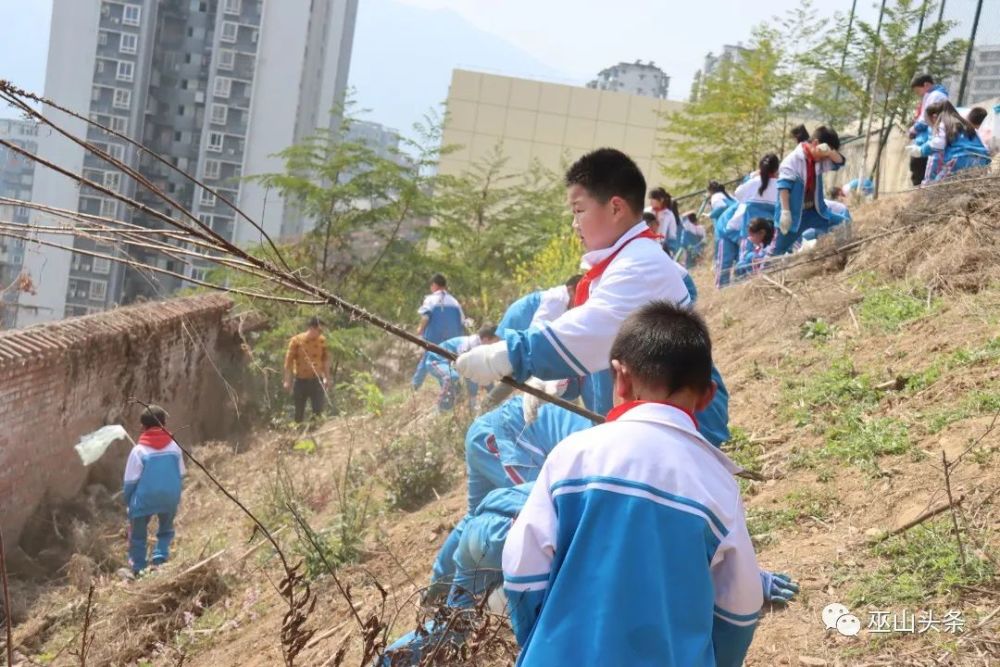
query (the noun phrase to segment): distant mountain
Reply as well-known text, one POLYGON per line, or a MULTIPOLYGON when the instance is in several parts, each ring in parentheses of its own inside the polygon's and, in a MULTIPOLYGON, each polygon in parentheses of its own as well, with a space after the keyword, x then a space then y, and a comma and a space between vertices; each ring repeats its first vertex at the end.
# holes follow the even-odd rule
POLYGON ((349 80, 359 107, 372 110, 363 118, 387 125, 408 134, 411 126, 432 108, 438 109, 446 99, 452 71, 456 67, 484 70, 504 74, 562 81, 571 80, 570 76, 550 68, 501 38, 479 29, 451 10, 425 10, 391 0, 363 0, 359 6, 349 80))

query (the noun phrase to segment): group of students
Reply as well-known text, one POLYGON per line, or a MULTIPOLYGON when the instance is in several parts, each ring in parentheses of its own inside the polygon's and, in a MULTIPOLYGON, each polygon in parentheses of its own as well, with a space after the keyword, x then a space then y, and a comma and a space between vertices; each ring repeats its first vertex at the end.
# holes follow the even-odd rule
POLYGON ((987 111, 980 107, 973 107, 964 118, 950 101, 946 88, 929 75, 919 75, 912 80, 911 86, 919 101, 914 120, 909 130, 909 136, 913 143, 907 147, 910 157, 911 182, 916 186, 939 181, 965 169, 987 166, 991 158, 992 133, 983 124, 988 115, 987 111))
POLYGON ((782 159, 772 152, 760 158, 757 170, 747 176, 731 196, 723 185, 714 180, 707 186, 707 202, 713 223, 716 247, 715 260, 715 284, 719 289, 728 285, 734 280, 761 271, 770 257, 790 253, 805 240, 812 240, 851 220, 849 212, 844 202, 826 196, 823 183, 824 174, 843 168, 846 159, 840 152, 840 139, 835 130, 820 125, 811 134, 802 124, 791 131, 797 145, 782 159))
MULTIPOLYGON (((789 600, 799 589, 788 577, 759 570, 734 474, 740 470, 719 448, 728 438, 728 392, 713 362, 711 340, 704 321, 691 310, 697 296, 687 271, 663 250, 659 233, 641 217, 647 188, 642 173, 627 155, 611 148, 586 154, 568 169, 565 181, 575 229, 586 251, 581 263, 585 273, 549 290, 522 297, 510 307, 495 332, 496 342, 481 341, 459 355, 452 368, 459 377, 484 387, 506 376, 582 404, 606 419, 602 425, 526 393, 514 395, 473 421, 466 435, 467 512, 438 551, 425 603, 446 603, 460 614, 487 599, 508 612, 521 650, 518 665, 742 665, 765 600, 789 600)), ((435 626, 433 621, 396 641, 381 660, 383 665, 418 664, 424 651, 440 642, 463 642, 461 622, 435 626)))

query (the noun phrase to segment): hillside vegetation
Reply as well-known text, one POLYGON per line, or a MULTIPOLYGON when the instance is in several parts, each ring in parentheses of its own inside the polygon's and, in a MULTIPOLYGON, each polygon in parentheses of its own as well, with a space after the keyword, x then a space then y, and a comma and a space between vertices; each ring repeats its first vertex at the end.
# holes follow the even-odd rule
MULTIPOLYGON (((710 266, 694 273, 701 295, 699 305, 714 335, 716 360, 729 386, 734 439, 726 448, 737 461, 767 478, 762 482, 743 482, 750 527, 763 567, 791 574, 804 589, 791 605, 769 609, 756 634, 747 665, 987 665, 1000 663, 1000 534, 1000 457, 1000 196, 971 180, 859 207, 846 250, 836 251, 833 238, 786 262, 788 267, 719 293, 711 290, 710 266), (845 605, 862 621, 862 634, 851 638, 824 627, 820 611, 833 601, 845 605), (884 612, 913 629, 878 634, 866 628, 884 612), (964 626, 954 633, 942 623, 949 612, 959 612, 964 626), (900 531, 930 510, 948 506, 950 497, 956 506, 900 531)), ((122 583, 112 572, 123 563, 122 514, 108 501, 93 522, 75 527, 78 554, 59 579, 15 584, 15 593, 29 604, 16 612, 15 645, 25 664, 78 665, 84 637, 92 637, 88 665, 282 665, 281 633, 305 629, 296 664, 361 666, 364 646, 360 621, 374 638, 384 622, 388 639, 415 628, 420 595, 436 550, 464 510, 463 434, 469 415, 434 415, 432 388, 414 396, 402 389, 372 390, 365 414, 333 418, 306 437, 286 429, 261 431, 244 440, 198 446, 194 454, 272 533, 316 600, 292 619, 277 586, 285 575, 274 551, 251 521, 198 470, 191 471, 177 525, 176 558, 168 567, 135 583, 122 583), (86 634, 87 593, 95 585, 86 634)), ((464 664, 512 665, 510 632, 487 618, 464 664)))

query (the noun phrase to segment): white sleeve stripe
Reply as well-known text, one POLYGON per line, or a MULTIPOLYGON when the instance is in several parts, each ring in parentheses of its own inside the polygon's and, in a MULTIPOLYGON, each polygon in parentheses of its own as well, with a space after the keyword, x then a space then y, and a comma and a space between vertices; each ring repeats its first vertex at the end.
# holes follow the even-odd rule
POLYGON ((571 486, 562 486, 552 490, 551 494, 553 498, 563 494, 578 493, 588 490, 602 490, 640 498, 687 513, 703 518, 716 537, 721 542, 725 536, 721 533, 707 514, 693 507, 661 497, 647 491, 627 486, 604 482, 591 482, 586 484, 571 486))
POLYGON ((735 620, 727 616, 725 616, 715 611, 714 616, 723 620, 732 625, 743 627, 749 627, 757 624, 759 619, 755 618, 750 620, 735 620))
POLYGON ((542 327, 541 331, 545 337, 570 369, 579 376, 584 376, 589 375, 588 371, 580 366, 564 349, 562 344, 555 336, 550 327, 547 325, 542 327))
POLYGON ((548 581, 521 583, 513 583, 505 581, 504 588, 507 590, 518 592, 537 591, 545 590, 548 586, 548 581))

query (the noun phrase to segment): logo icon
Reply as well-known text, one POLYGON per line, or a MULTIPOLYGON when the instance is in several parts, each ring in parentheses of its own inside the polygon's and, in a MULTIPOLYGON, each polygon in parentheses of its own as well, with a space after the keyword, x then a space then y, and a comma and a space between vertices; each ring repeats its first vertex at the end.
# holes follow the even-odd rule
POLYGON ((831 603, 824 608, 822 612, 822 618, 824 625, 827 629, 834 629, 844 636, 854 636, 858 635, 861 629, 861 623, 859 618, 852 614, 848 608, 842 604, 838 603, 831 603))

